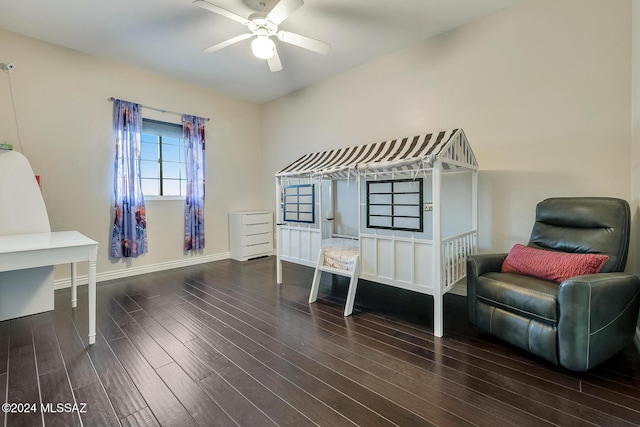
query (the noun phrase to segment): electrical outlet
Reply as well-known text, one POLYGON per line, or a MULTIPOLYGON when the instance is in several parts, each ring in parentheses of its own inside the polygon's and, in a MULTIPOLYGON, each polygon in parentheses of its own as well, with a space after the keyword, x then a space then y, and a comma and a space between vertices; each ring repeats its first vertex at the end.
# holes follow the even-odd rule
POLYGON ((433 211, 433 203, 424 203, 423 208, 424 211, 433 211))

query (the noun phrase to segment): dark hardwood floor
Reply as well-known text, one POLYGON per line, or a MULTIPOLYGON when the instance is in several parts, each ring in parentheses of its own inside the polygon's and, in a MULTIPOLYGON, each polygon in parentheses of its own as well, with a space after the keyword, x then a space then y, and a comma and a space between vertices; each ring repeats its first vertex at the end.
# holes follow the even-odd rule
POLYGON ((274 426, 387 426, 469 425, 492 426, 596 425, 609 426, 640 425, 640 355, 633 345, 611 360, 587 373, 573 373, 549 364, 482 333, 467 322, 465 297, 445 295, 445 338, 434 338, 432 331, 432 298, 364 281, 359 282, 355 314, 345 319, 342 314, 348 279, 324 273, 318 303, 306 303, 314 270, 285 262, 283 285, 275 286, 275 259, 271 257, 241 263, 228 260, 107 282, 98 283, 97 342, 86 350, 87 332, 86 286, 79 289, 79 307, 70 309, 70 290, 56 291, 56 310, 0 323, 0 388, 4 402, 12 404, 4 419, 5 426, 274 426))

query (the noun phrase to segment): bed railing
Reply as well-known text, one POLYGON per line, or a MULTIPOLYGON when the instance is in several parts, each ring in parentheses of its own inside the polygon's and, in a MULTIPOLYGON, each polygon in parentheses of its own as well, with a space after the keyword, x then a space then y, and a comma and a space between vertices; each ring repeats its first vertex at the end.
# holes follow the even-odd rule
POLYGON ((476 253, 477 247, 477 230, 468 232, 442 240, 441 246, 441 262, 442 288, 446 290, 454 285, 466 276, 466 260, 467 256, 476 253))

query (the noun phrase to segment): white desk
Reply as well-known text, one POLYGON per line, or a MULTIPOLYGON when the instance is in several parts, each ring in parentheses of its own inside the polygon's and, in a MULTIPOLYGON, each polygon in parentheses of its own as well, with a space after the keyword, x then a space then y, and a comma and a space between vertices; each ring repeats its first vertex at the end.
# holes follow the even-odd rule
POLYGON ((71 263, 72 306, 77 307, 76 263, 87 261, 89 266, 88 277, 89 344, 95 344, 96 324, 96 266, 98 243, 76 231, 66 231, 64 232, 54 232, 8 235, 0 235, 0 272, 24 269, 59 264, 71 263))

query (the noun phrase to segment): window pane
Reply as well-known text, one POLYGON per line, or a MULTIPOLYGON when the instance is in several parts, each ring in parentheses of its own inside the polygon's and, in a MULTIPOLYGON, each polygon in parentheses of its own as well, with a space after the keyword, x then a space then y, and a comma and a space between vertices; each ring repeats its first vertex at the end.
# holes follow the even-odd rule
POLYGON ((419 218, 406 218, 396 217, 394 220, 394 226, 400 228, 415 229, 419 229, 420 227, 420 222, 419 218))
POLYGON ((383 215, 390 216, 392 213, 392 207, 390 206, 382 206, 370 205, 369 208, 369 214, 372 215, 383 215))
POLYGON ((171 161, 178 162, 179 160, 179 146, 175 145, 167 145, 163 138, 162 149, 162 155, 163 161, 171 161))
POLYGON ((313 217, 311 213, 302 213, 302 211, 299 215, 299 221, 304 222, 309 222, 309 223, 313 222, 313 217))
POLYGON ((163 137, 163 143, 167 144, 168 145, 176 145, 180 147, 182 147, 185 145, 182 143, 182 139, 178 138, 168 137, 163 137))
POLYGON ((141 179, 142 192, 143 194, 148 196, 159 195, 159 179, 141 179))
POLYGON ((141 147, 141 159, 150 160, 157 160, 159 157, 159 153, 158 148, 159 146, 157 142, 153 143, 146 142, 142 142, 141 147))
POLYGON ((178 180, 167 179, 163 179, 163 195, 168 196, 179 196, 180 194, 180 181, 178 180))
POLYGON ((421 207, 416 205, 417 206, 395 206, 394 210, 394 214, 398 216, 410 216, 419 217, 421 213, 421 207))
POLYGON ((369 219, 370 226, 375 227, 392 227, 392 219, 389 217, 382 217, 370 216, 369 219))
POLYGON ((394 203, 399 204, 404 204, 419 205, 420 198, 420 194, 396 194, 394 197, 394 203))
POLYGON ((141 142, 142 142, 158 143, 158 137, 157 135, 149 134, 143 134, 145 133, 141 134, 141 142))
POLYGON ((180 177, 180 170, 179 163, 163 161, 163 177, 166 178, 179 179, 180 177))
POLYGON ((384 204, 391 205, 392 203, 392 196, 390 195, 381 195, 371 194, 369 198, 370 205, 371 204, 384 204))
POLYGON ((392 188, 390 182, 386 182, 384 183, 369 183, 369 192, 372 193, 390 193, 392 188))
POLYGON ((394 192, 418 192, 420 188, 419 186, 419 182, 417 181, 406 181, 404 182, 398 182, 394 183, 394 192))
POLYGON ((141 166, 141 177, 144 178, 156 178, 156 179, 160 177, 159 172, 159 165, 157 160, 153 161, 141 160, 140 164, 141 166))
POLYGON ((181 190, 181 194, 179 195, 186 196, 186 187, 187 185, 186 180, 181 180, 180 183, 181 190))

